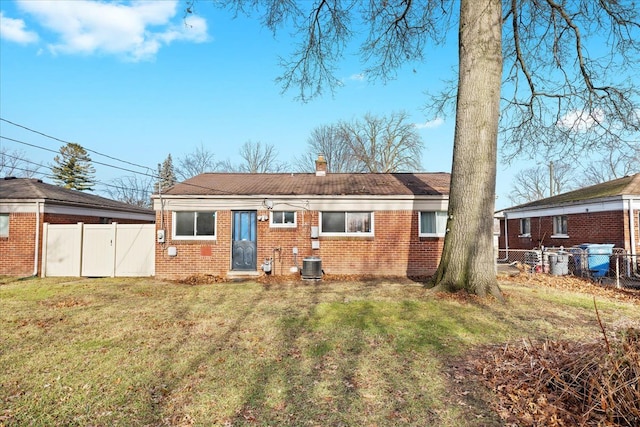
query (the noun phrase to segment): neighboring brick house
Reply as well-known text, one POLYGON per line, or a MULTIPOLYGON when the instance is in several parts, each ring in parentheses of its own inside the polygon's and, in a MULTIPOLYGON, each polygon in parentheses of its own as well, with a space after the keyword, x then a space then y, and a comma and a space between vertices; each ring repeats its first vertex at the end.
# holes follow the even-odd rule
POLYGON ((159 241, 156 248, 156 277, 176 279, 196 275, 209 275, 221 277, 247 276, 264 274, 265 269, 276 275, 299 274, 304 260, 319 256, 323 272, 336 275, 425 276, 434 274, 439 262, 444 238, 450 178, 449 173, 363 173, 331 174, 326 172, 326 163, 320 156, 315 173, 236 174, 232 173, 205 173, 177 184, 161 195, 153 195, 159 241))
POLYGON ((42 246, 43 224, 74 224, 80 222, 88 224, 103 224, 115 222, 126 224, 153 223, 155 216, 153 210, 140 208, 77 190, 72 190, 49 184, 36 179, 6 177, 0 181, 0 275, 30 276, 40 274, 42 255, 42 246))
POLYGON ((568 247, 587 243, 598 244, 612 244, 616 247, 625 249, 627 253, 633 256, 640 252, 640 173, 595 185, 506 209, 501 212, 499 245, 501 249, 531 249, 535 247, 568 247))

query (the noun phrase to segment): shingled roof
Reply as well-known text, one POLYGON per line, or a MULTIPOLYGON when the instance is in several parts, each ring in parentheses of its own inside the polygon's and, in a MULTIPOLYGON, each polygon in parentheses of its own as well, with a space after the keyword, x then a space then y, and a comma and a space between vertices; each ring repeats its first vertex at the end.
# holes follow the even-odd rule
POLYGON ((350 196, 361 195, 384 196, 410 195, 419 196, 442 196, 449 195, 450 173, 344 173, 328 174, 322 177, 312 173, 276 173, 258 174, 236 173, 204 173, 177 184, 164 192, 162 196, 213 196, 236 195, 242 196, 261 195, 292 196, 336 196, 341 195, 350 196))
POLYGON ((0 180, 0 201, 20 201, 41 200, 47 203, 62 205, 81 207, 112 210, 139 214, 154 215, 153 210, 138 207, 81 191, 69 189, 45 183, 37 179, 8 177, 0 180))
POLYGON ((506 209, 507 211, 512 210, 519 210, 569 204, 592 200, 609 198, 619 196, 640 196, 640 174, 636 174, 616 179, 554 196, 516 206, 506 209))

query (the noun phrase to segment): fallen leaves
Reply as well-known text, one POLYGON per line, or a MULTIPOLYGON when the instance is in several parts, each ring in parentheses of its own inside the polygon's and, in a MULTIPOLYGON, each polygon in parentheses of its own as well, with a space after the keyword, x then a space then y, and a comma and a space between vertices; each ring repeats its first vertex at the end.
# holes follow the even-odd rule
POLYGON ((507 424, 525 426, 620 426, 630 427, 640 425, 640 330, 630 328, 612 342, 610 351, 600 342, 545 341, 540 343, 525 341, 518 345, 506 345, 502 347, 488 347, 476 353, 470 363, 475 370, 475 374, 498 395, 496 411, 507 424))
POLYGON ((228 281, 224 278, 219 276, 208 274, 194 274, 181 279, 174 282, 187 285, 201 285, 208 284, 223 283, 228 281))

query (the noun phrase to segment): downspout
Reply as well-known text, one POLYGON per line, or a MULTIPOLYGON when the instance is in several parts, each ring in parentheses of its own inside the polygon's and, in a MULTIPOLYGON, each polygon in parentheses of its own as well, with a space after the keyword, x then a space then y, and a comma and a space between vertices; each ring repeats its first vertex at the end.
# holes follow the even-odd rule
MULTIPOLYGON (((629 198, 628 201, 629 220, 630 236, 630 250, 632 266, 632 271, 637 274, 636 267, 636 240, 634 222, 635 222, 633 206, 633 199, 629 198)), ((640 222, 640 216, 639 219, 640 222)), ((640 223, 639 226, 640 229, 640 223)))
POLYGON ((34 277, 38 276, 39 257, 40 241, 40 202, 36 200, 36 218, 35 239, 34 262, 34 268, 33 275, 34 277))
POLYGON ((505 211, 504 215, 504 219, 505 241, 505 258, 499 259, 497 261, 507 262, 509 260, 508 249, 509 248, 508 243, 508 215, 505 211))

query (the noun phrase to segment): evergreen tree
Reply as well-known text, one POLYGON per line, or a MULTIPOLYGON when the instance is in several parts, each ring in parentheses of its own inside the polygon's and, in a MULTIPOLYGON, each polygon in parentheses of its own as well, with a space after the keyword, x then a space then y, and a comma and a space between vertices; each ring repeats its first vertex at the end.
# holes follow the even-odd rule
POLYGON ((55 156, 54 160, 55 164, 51 168, 54 182, 58 185, 71 189, 83 191, 88 190, 92 190, 92 185, 95 184, 95 169, 91 163, 91 159, 86 150, 80 145, 76 143, 68 143, 60 148, 60 154, 55 156))
POLYGON ((171 154, 169 154, 162 164, 158 164, 158 183, 157 181, 154 187, 154 190, 156 193, 164 191, 175 184, 177 180, 176 177, 172 160, 171 154))

